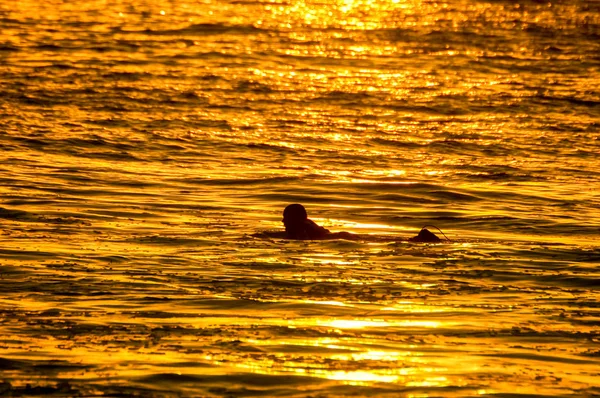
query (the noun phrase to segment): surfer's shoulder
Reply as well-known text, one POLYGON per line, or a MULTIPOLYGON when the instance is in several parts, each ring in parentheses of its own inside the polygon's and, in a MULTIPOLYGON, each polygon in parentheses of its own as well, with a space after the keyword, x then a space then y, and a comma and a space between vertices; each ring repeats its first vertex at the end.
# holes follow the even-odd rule
POLYGON ((430 243, 434 243, 441 242, 441 239, 433 233, 427 229, 426 228, 422 228, 418 234, 417 236, 408 239, 409 242, 430 243))

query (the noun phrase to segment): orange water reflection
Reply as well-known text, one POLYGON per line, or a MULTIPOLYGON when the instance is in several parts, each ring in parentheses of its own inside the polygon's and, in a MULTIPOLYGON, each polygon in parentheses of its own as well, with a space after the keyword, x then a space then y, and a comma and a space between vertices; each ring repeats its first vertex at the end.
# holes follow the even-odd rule
MULTIPOLYGON (((161 374, 229 376, 244 373, 302 376, 349 385, 471 388, 477 394, 511 393, 557 395, 598 384, 597 294, 593 289, 591 254, 577 246, 586 241, 596 250, 597 236, 560 237, 563 247, 540 259, 538 245, 511 247, 497 241, 523 240, 531 220, 551 211, 566 221, 597 221, 595 185, 571 179, 566 170, 593 171, 595 158, 582 137, 596 138, 593 81, 571 74, 529 74, 505 68, 510 59, 554 70, 571 56, 581 65, 595 65, 562 46, 550 47, 553 59, 545 66, 533 40, 504 51, 469 46, 470 34, 489 22, 501 31, 534 37, 537 28, 546 36, 557 34, 558 14, 519 11, 520 4, 498 2, 394 0, 186 1, 91 0, 83 2, 24 0, 0 4, 5 29, 0 34, 4 98, 2 104, 9 139, 1 144, 3 171, 0 345, 2 372, 16 386, 53 378, 120 381, 161 374), (309 198, 326 213, 315 219, 329 228, 365 233, 403 233, 413 213, 448 213, 440 219, 460 221, 491 217, 510 228, 507 214, 522 213, 523 229, 477 231, 477 239, 495 239, 485 247, 477 241, 436 249, 377 243, 256 241, 242 237, 264 227, 281 228, 280 202, 309 198), (518 107, 530 98, 542 103, 564 102, 559 124, 544 126, 544 132, 528 135, 534 107, 521 114, 518 107), (514 173, 538 175, 550 166, 562 170, 534 181, 503 184, 514 173), (559 158, 539 147, 559 145, 548 135, 564 133, 566 149, 559 158), (490 165, 513 170, 485 180, 490 165), (424 181, 428 184, 412 195, 402 195, 424 181), (511 30, 517 20, 525 21, 522 29, 511 30), (469 18, 480 22, 463 27, 469 18), (492 155, 500 147, 507 155, 492 155)), ((566 29, 587 30, 599 16, 582 13, 566 29)), ((531 2, 530 11, 560 6, 559 2, 531 2)), ((556 236, 536 234, 530 241, 552 240, 556 236)))
POLYGON ((281 29, 296 27, 299 23, 303 26, 322 29, 331 28, 357 29, 357 30, 382 28, 394 22, 392 18, 395 12, 401 11, 404 15, 409 16, 422 8, 423 1, 417 0, 394 0, 390 1, 372 0, 333 0, 326 3, 307 0, 297 0, 288 5, 266 5, 265 10, 271 14, 269 19, 262 19, 257 22, 261 26, 267 26, 275 21, 280 21, 277 27, 281 29))

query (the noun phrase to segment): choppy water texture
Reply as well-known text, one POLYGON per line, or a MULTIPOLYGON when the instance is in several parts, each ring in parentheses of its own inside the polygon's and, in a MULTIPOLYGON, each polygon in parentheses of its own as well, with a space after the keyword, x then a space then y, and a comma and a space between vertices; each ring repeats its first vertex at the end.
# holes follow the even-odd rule
POLYGON ((408 396, 591 396, 600 394, 599 234, 600 230, 600 3, 596 1, 372 1, 360 0, 218 1, 58 1, 0 1, 0 395, 5 396, 408 396), (305 203, 312 219, 332 230, 373 235, 368 240, 300 242, 251 235, 281 229, 281 209, 292 202, 305 203), (453 241, 439 244, 403 243, 425 223, 439 226, 453 241))

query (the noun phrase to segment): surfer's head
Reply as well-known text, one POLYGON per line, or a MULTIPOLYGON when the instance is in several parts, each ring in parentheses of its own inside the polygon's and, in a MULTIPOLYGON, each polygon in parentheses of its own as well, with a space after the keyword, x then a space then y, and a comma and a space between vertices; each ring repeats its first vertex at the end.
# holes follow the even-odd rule
POLYGON ((300 204, 291 204, 286 207, 283 213, 283 222, 285 226, 286 232, 287 232, 293 235, 294 233, 303 229, 304 223, 307 219, 307 213, 305 208, 300 204))

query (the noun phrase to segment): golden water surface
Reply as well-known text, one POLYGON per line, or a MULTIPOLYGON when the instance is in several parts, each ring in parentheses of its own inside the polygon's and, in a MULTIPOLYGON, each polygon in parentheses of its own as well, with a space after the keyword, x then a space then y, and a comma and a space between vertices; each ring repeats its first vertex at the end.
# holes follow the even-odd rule
POLYGON ((591 396, 599 393, 600 314, 598 310, 600 190, 600 6, 594 2, 368 0, 274 1, 59 1, 0 2, 0 396, 412 396, 591 396), (278 238, 283 207, 304 202, 312 219, 333 231, 361 233, 360 240, 292 241, 278 238), (404 239, 433 223, 451 239, 439 244, 411 244, 404 239))

